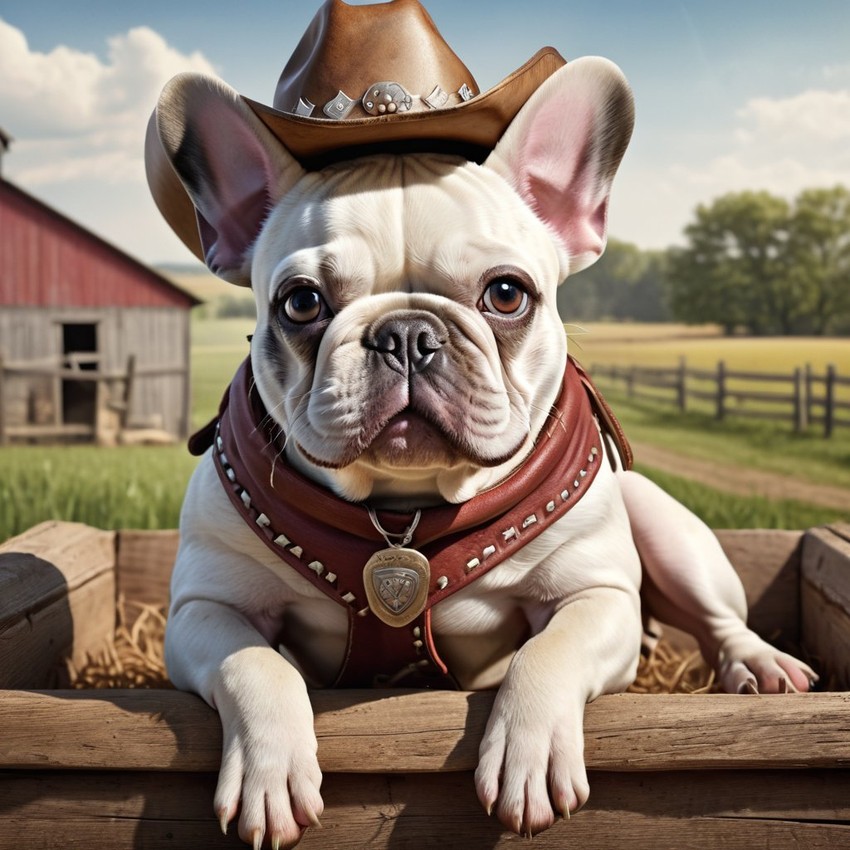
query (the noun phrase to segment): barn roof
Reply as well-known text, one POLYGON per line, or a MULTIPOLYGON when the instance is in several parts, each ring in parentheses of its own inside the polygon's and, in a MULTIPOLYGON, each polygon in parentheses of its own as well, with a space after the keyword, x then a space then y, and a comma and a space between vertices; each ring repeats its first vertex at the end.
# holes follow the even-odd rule
POLYGON ((202 302, 156 271, 0 176, 0 305, 55 306, 172 306, 188 309, 202 302))

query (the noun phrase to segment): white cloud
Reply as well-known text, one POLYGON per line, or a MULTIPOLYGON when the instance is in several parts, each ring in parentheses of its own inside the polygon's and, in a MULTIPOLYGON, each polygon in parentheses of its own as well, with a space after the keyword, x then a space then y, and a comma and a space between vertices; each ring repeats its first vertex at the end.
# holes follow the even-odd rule
POLYGON ((671 174, 680 186, 701 187, 716 194, 747 189, 765 189, 784 196, 790 196, 805 188, 815 186, 850 185, 850 90, 810 90, 785 98, 753 98, 737 111, 738 126, 733 129, 730 147, 705 163, 672 166, 671 174))
POLYGON ((151 260, 190 260, 188 252, 168 230, 150 198, 144 175, 143 144, 148 119, 163 86, 173 75, 187 70, 215 75, 213 65, 200 53, 183 54, 169 45, 159 34, 147 27, 138 27, 108 39, 105 59, 61 44, 45 54, 31 49, 23 33, 0 19, 0 126, 14 137, 11 150, 3 163, 5 176, 129 253, 151 260))
POLYGON ((10 175, 26 189, 61 181, 88 178, 117 182, 130 179, 142 180, 142 141, 147 120, 164 83, 177 72, 191 70, 214 75, 213 67, 199 52, 186 56, 169 46, 161 36, 147 27, 138 27, 108 40, 107 60, 61 45, 46 53, 31 50, 23 33, 0 19, 0 123, 16 140, 7 162, 10 175))
MULTIPOLYGON (((692 220, 695 207, 730 191, 765 190, 790 199, 805 188, 850 185, 850 88, 839 88, 834 90, 810 90, 783 98, 758 97, 748 100, 735 114, 735 121, 726 135, 727 144, 718 144, 713 155, 699 157, 695 154, 671 155, 671 166, 641 167, 637 163, 627 167, 615 183, 612 223, 612 234, 647 247, 663 247, 681 242, 683 227, 692 220)), ((668 138, 671 149, 677 142, 668 138)))

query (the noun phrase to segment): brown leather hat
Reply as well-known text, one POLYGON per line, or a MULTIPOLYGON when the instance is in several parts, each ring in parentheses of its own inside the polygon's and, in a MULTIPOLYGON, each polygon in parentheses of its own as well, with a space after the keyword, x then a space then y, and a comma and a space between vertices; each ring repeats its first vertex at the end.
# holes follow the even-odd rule
MULTIPOLYGON (((278 140, 307 168, 319 168, 327 162, 383 150, 454 150, 472 158, 487 155, 527 99, 565 61, 554 48, 543 48, 519 69, 483 94, 469 71, 444 40, 419 0, 403 0, 355 6, 339 0, 327 0, 317 13, 281 74, 271 107, 242 98, 278 140)), ((148 181, 158 208, 183 242, 203 260, 194 209, 162 146, 153 116, 148 128, 145 153, 148 181)))

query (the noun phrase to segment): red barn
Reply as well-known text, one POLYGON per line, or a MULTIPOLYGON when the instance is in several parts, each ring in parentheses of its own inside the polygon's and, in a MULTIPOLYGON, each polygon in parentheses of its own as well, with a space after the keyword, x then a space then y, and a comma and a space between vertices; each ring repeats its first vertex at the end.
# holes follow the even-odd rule
POLYGON ((0 177, 0 440, 68 437, 112 442, 144 431, 183 438, 189 430, 189 379, 190 309, 199 302, 164 277, 0 177))

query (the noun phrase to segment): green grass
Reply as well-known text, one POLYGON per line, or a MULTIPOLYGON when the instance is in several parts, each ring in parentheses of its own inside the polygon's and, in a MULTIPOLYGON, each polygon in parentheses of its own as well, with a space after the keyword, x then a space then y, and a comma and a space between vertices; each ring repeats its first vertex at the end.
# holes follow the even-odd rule
POLYGON ((771 500, 766 498, 722 493, 693 481, 644 467, 637 463, 635 469, 654 481, 666 491, 696 514, 711 527, 716 529, 751 528, 790 529, 803 529, 838 521, 847 521, 847 516, 838 511, 810 505, 792 500, 771 500))
POLYGON ((90 446, 57 447, 18 446, 0 451, 3 473, 0 479, 0 540, 18 533, 47 519, 60 519, 82 522, 105 529, 130 528, 151 529, 176 527, 187 481, 197 462, 183 446, 102 448, 90 446))
MULTIPOLYGON (((103 449, 93 447, 17 446, 0 449, 0 541, 47 519, 82 521, 105 529, 175 527, 187 481, 197 461, 182 446, 103 449)), ((850 429, 838 430, 831 441, 811 434, 796 436, 786 427, 739 420, 718 423, 708 416, 692 415, 683 418, 670 407, 634 403, 614 391, 608 393, 632 440, 668 446, 670 450, 850 488, 850 429)), ((746 350, 779 358, 778 352, 796 365, 807 361, 799 356, 806 351, 813 365, 819 365, 809 344, 793 340, 725 340, 709 331, 671 326, 611 325, 593 327, 581 340, 585 350, 578 353, 584 362, 650 362, 663 349, 665 363, 674 363, 681 352, 695 358, 694 351, 707 346, 709 361, 723 350, 732 367, 729 344, 742 359, 746 350)), ((682 479, 649 471, 650 476, 714 527, 752 527, 803 528, 840 518, 833 512, 792 501, 730 496, 682 479)), ((253 331, 253 322, 246 320, 197 320, 193 322, 193 425, 199 426, 210 420, 237 365, 249 353, 245 336, 253 331)), ((836 358, 839 363, 850 363, 850 340, 824 341, 821 358, 836 358)), ((742 360, 734 368, 764 368, 742 360)))
POLYGON ((223 394, 235 370, 250 350, 246 337, 253 332, 255 322, 247 320, 216 320, 192 321, 192 425, 197 428, 208 422, 217 412, 223 394))
POLYGON ((720 422, 710 415, 693 412, 680 414, 672 405, 629 399, 623 391, 599 382, 631 440, 660 446, 681 454, 745 468, 754 468, 817 483, 850 488, 850 429, 837 429, 832 439, 825 439, 813 430, 803 434, 795 434, 788 426, 734 418, 720 422))

